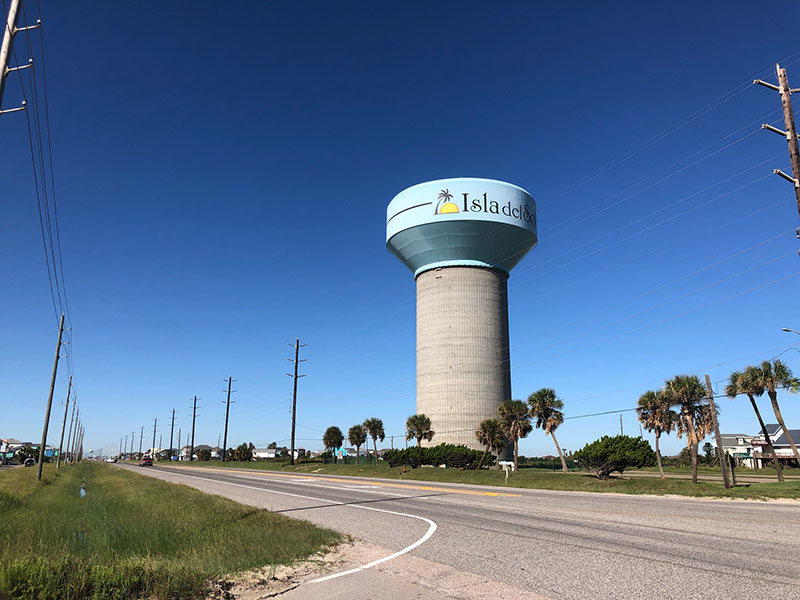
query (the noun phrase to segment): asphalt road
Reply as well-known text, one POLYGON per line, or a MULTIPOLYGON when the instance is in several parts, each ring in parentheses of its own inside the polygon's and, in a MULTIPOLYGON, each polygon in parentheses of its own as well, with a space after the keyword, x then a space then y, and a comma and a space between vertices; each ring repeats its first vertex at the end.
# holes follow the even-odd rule
POLYGON ((332 528, 362 540, 361 551, 331 574, 357 568, 355 572, 321 581, 308 580, 281 596, 287 598, 372 599, 441 598, 666 599, 800 598, 800 502, 745 502, 544 491, 403 481, 200 468, 155 467, 138 471, 332 528), (365 569, 357 567, 405 551, 400 555, 365 569))

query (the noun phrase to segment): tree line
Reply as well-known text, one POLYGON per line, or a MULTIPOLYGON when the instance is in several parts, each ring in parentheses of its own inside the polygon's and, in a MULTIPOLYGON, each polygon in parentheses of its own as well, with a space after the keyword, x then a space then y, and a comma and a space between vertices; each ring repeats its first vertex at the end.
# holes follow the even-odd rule
MULTIPOLYGON (((659 444, 660 436, 675 431, 679 437, 686 437, 688 448, 691 454, 692 482, 697 484, 698 452, 699 441, 711 434, 713 430, 712 414, 707 391, 696 375, 678 375, 666 381, 662 390, 648 390, 640 396, 637 409, 639 419, 645 429, 655 433, 655 449, 660 478, 664 477, 659 444)), ((730 373, 724 394, 731 399, 739 395, 746 395, 750 401, 771 456, 779 481, 784 481, 781 465, 777 458, 770 436, 754 398, 767 394, 770 399, 775 417, 787 438, 795 458, 800 466, 800 456, 783 419, 777 399, 777 389, 787 389, 797 392, 800 382, 785 363, 778 359, 763 362, 758 366, 748 366, 740 371, 730 373)))
MULTIPOLYGON (((368 436, 372 437, 376 466, 378 461, 377 446, 377 441, 383 441, 385 438, 384 426, 382 420, 376 417, 372 417, 365 420, 363 423, 354 425, 348 429, 348 440, 350 444, 356 448, 356 462, 358 465, 358 457, 360 452, 360 448, 367 443, 368 436)), ((327 428, 323 435, 322 441, 326 450, 331 452, 334 462, 337 463, 336 449, 341 448, 344 441, 344 436, 340 428, 336 426, 332 426, 327 428)))

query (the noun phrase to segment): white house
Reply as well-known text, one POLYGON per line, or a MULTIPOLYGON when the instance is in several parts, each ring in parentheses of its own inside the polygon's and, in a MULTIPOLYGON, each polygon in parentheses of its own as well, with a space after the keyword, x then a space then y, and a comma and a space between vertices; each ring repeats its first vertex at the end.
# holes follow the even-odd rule
MULTIPOLYGON (((772 443, 777 458, 783 466, 798 466, 787 437, 783 428, 777 424, 767 424, 766 429, 772 443)), ((765 435, 761 434, 752 438, 753 456, 758 468, 769 465, 772 461, 772 456, 766 442, 765 435)), ((800 430, 791 430, 790 428, 789 433, 796 446, 800 443, 800 430)))
POLYGON ((253 459, 273 459, 277 457, 278 450, 274 448, 257 448, 253 450, 253 459))

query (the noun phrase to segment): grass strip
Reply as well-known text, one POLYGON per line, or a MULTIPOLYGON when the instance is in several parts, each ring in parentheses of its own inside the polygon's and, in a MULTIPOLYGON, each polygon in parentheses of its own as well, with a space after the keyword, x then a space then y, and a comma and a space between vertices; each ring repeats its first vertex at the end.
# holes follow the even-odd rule
MULTIPOLYGON (((745 484, 726 490, 721 483, 702 481, 693 485, 690 480, 673 478, 660 479, 655 472, 652 477, 615 477, 602 481, 584 473, 566 473, 522 467, 518 473, 510 473, 507 485, 513 487, 562 491, 577 491, 649 495, 678 495, 692 497, 715 497, 759 500, 774 499, 800 499, 800 481, 796 480, 780 483, 774 482, 745 484)), ((190 464, 194 467, 221 467, 319 474, 342 475, 358 477, 378 477, 391 479, 501 486, 506 485, 504 472, 495 470, 466 470, 435 468, 408 469, 404 474, 402 467, 392 468, 382 462, 377 465, 302 463, 293 466, 275 461, 232 462, 222 463, 218 461, 195 461, 190 464)))
POLYGON ((46 464, 43 481, 36 483, 36 469, 17 468, 0 471, 0 600, 34 599, 143 599, 206 598, 210 581, 237 572, 270 565, 289 564, 335 544, 341 539, 338 533, 192 489, 188 486, 171 484, 107 465, 82 463, 57 470, 46 464), (80 485, 85 480, 86 498, 80 498, 80 485))

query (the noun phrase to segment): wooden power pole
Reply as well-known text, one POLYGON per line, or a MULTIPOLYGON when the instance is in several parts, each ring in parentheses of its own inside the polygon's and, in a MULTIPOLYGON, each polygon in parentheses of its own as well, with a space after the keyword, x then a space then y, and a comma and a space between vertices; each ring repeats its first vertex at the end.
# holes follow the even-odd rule
POLYGON ((57 461, 57 469, 60 469, 60 466, 62 458, 62 452, 65 429, 66 425, 66 420, 70 401, 71 387, 72 377, 70 374, 68 385, 68 389, 65 406, 64 416, 62 422, 62 427, 59 445, 57 461))
MULTIPOLYGON (((798 139, 791 102, 791 93, 800 91, 800 89, 793 89, 789 87, 786 69, 781 68, 779 64, 776 64, 776 72, 779 84, 778 86, 758 79, 754 80, 754 84, 758 84, 779 92, 782 106, 786 130, 783 131, 768 124, 763 124, 762 128, 784 136, 787 141, 792 171, 792 177, 778 169, 774 169, 774 172, 794 185, 798 214, 800 218, 800 148, 798 148, 798 139)), ((800 237, 800 228, 797 235, 800 237)))
POLYGON ((197 398, 198 397, 194 396, 193 408, 192 425, 191 441, 190 450, 190 462, 193 461, 194 446, 195 438, 195 424, 196 418, 197 398))
POLYGON ((153 438, 151 452, 151 456, 156 453, 155 452, 156 448, 155 444, 156 440, 157 422, 157 418, 155 418, 154 421, 153 438))
POLYGON ((41 481, 43 464, 45 453, 46 440, 48 431, 50 414, 52 405, 52 400, 55 386, 63 332, 64 328, 64 313, 61 314, 57 344, 51 381, 46 409, 42 438, 39 453, 38 469, 37 480, 41 481))
POLYGON ((227 438, 228 430, 229 414, 229 410, 231 402, 231 394, 232 392, 231 387, 234 380, 229 376, 228 380, 227 393, 226 409, 224 431, 222 453, 222 461, 225 462, 227 461, 227 438))
POLYGON ((730 488, 731 486, 728 474, 726 455, 722 443, 717 416, 713 391, 709 375, 705 374, 705 380, 711 411, 712 421, 716 440, 718 459, 722 470, 723 484, 726 489, 730 488))
POLYGON ((173 449, 173 438, 175 419, 175 408, 172 411, 172 416, 171 420, 169 452, 168 460, 172 463, 173 449))
MULTIPOLYGON (((294 363, 294 373, 288 375, 293 378, 292 412, 291 425, 291 438, 290 461, 291 466, 295 464, 295 437, 296 415, 297 383, 298 379, 306 375, 298 375, 298 367, 300 362, 305 362, 305 359, 299 361, 299 348, 307 346, 305 344, 301 345, 299 342, 299 338, 296 338, 296 342, 294 345, 295 350, 294 363)), ((293 359, 286 359, 291 361, 293 359)))
POLYGON ((10 59, 13 53, 13 44, 15 35, 19 32, 39 28, 41 23, 31 26, 18 27, 17 25, 21 0, 11 0, 9 4, 9 9, 4 26, 4 31, 0 45, 0 114, 15 112, 25 110, 26 107, 25 100, 20 107, 10 109, 2 110, 2 104, 7 76, 12 72, 32 67, 32 58, 27 65, 9 67, 10 59))
POLYGON ((73 433, 73 424, 75 420, 76 413, 77 397, 74 403, 73 401, 73 405, 68 432, 67 443, 65 447, 65 451, 68 457, 64 459, 66 464, 67 459, 71 460, 70 450, 71 446, 71 441, 73 433))

